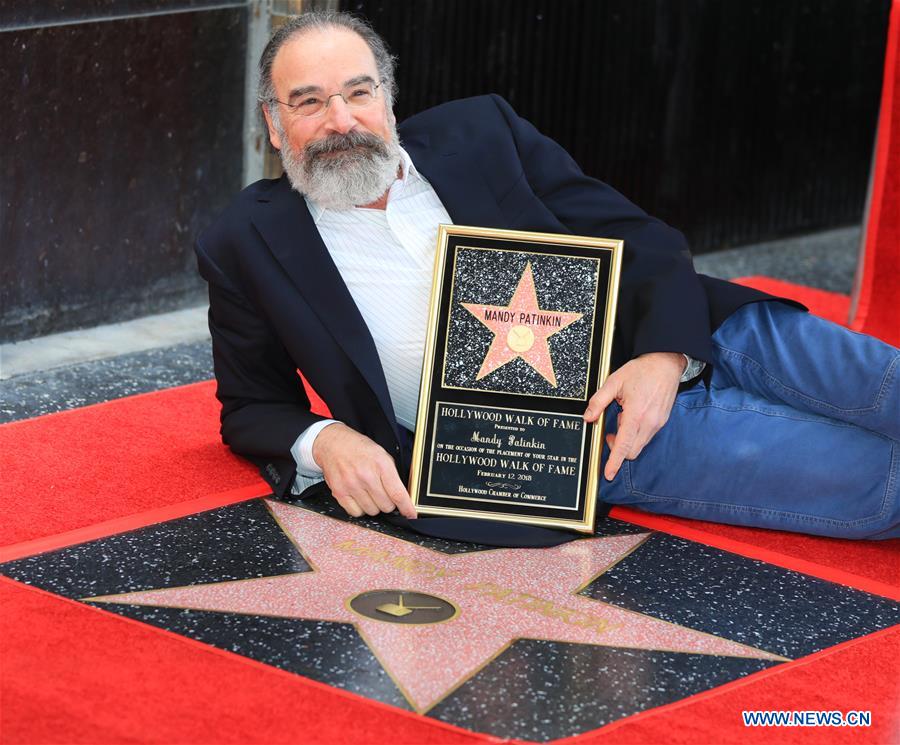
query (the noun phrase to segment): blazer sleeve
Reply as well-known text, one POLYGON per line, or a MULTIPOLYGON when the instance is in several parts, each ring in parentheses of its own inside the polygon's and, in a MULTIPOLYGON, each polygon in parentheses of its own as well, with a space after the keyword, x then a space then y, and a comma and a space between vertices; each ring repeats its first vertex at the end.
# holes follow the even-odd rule
POLYGON ((234 452, 254 462, 277 496, 282 496, 290 491, 296 475, 296 464, 289 450, 304 429, 324 418, 313 413, 295 364, 267 322, 224 273, 198 241, 195 247, 200 271, 209 288, 209 324, 217 389, 216 395, 221 404, 221 438, 234 452))
POLYGON ((585 175, 563 148, 516 114, 504 99, 494 94, 493 99, 510 129, 525 178, 537 198, 574 234, 624 239, 624 248, 617 317, 617 334, 620 338, 624 358, 629 359, 648 352, 682 352, 696 359, 712 362, 710 317, 706 294, 696 273, 685 238, 681 233, 647 214, 608 185, 585 175))

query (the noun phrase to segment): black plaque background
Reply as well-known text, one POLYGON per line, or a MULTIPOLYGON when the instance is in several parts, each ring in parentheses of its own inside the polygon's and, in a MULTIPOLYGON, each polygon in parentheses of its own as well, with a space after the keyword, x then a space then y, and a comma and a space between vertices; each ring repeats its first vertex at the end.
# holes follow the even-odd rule
MULTIPOLYGON (((562 453, 571 453, 571 457, 580 458, 585 432, 585 424, 580 418, 581 430, 555 429, 549 425, 532 424, 536 431, 530 430, 525 434, 513 435, 525 439, 535 438, 549 443, 555 433, 559 436, 548 450, 531 453, 524 460, 530 463, 530 480, 526 481, 500 474, 487 480, 478 474, 479 465, 475 466, 476 473, 472 481, 499 492, 491 495, 466 494, 466 498, 480 500, 491 499, 518 505, 544 505, 570 511, 578 505, 565 496, 568 482, 580 483, 579 467, 574 474, 550 474, 550 466, 573 467, 570 463, 554 462, 548 459, 562 453), (547 500, 530 500, 520 496, 530 493, 546 494, 547 500), (533 471, 538 464, 543 464, 540 472, 533 471)), ((529 451, 527 447, 505 445, 501 443, 509 436, 506 432, 493 430, 490 422, 479 422, 471 419, 435 416, 435 432, 444 431, 444 435, 438 439, 437 443, 459 443, 461 439, 452 437, 457 432, 464 434, 480 430, 501 439, 500 451, 512 450, 529 451)), ((430 494, 445 494, 440 482, 462 485, 467 478, 464 474, 472 468, 470 464, 445 463, 439 469, 434 466, 436 452, 429 459, 432 468, 429 481, 430 494), (438 471, 443 472, 443 479, 437 478, 438 471)), ((518 460, 511 456, 505 456, 498 453, 495 457, 499 464, 482 466, 497 471, 515 470, 515 466, 504 466, 504 460, 518 460)), ((546 413, 547 418, 556 419, 566 416, 555 413, 546 413)), ((481 444, 464 441, 468 447, 476 448, 481 444)), ((446 404, 438 401, 435 405, 439 412, 446 404)), ((453 402, 454 407, 471 408, 459 402, 453 402)), ((443 451, 444 455, 461 455, 461 453, 443 451)), ((522 413, 506 409, 515 416, 522 413)), ((529 411, 528 416, 540 417, 540 412, 532 415, 529 411)), ((465 453, 479 458, 480 453, 465 453)), ((558 512, 558 517, 565 517, 567 513, 558 512)), ((493 454, 487 453, 483 457, 494 458, 493 454)), ((451 494, 458 491, 450 487, 451 494)))
POLYGON ((455 254, 458 247, 492 248, 509 251, 573 256, 599 260, 597 295, 598 301, 595 310, 594 335, 589 364, 587 397, 597 390, 602 358, 602 342, 606 326, 606 299, 609 290, 613 249, 533 242, 452 234, 447 237, 434 340, 434 354, 430 366, 423 374, 430 376, 431 386, 427 403, 427 412, 418 482, 417 505, 500 514, 512 514, 548 520, 584 520, 587 500, 585 493, 589 470, 586 466, 590 459, 594 425, 587 425, 581 455, 581 498, 578 512, 546 508, 528 503, 518 503, 510 506, 489 502, 481 503, 470 498, 456 499, 429 496, 427 490, 431 465, 430 460, 435 427, 435 402, 450 403, 575 414, 583 414, 587 401, 450 388, 442 387, 443 369, 450 309, 455 254))

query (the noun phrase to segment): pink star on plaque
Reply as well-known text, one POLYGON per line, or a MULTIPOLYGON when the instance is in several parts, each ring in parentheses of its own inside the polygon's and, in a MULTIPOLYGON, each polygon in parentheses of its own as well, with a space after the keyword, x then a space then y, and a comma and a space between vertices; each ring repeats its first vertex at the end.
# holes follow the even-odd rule
POLYGON ((518 357, 532 367, 555 388, 557 383, 547 339, 583 317, 582 313, 541 310, 538 303, 531 265, 528 261, 508 307, 468 303, 460 304, 494 333, 494 339, 476 377, 477 381, 518 357))
POLYGON ((519 638, 529 638, 575 643, 775 660, 786 658, 576 594, 648 538, 647 533, 580 540, 549 549, 498 549, 455 555, 444 554, 299 507, 266 500, 269 510, 312 567, 312 572, 85 598, 95 603, 117 603, 352 623, 414 709, 423 714, 471 677, 519 638))

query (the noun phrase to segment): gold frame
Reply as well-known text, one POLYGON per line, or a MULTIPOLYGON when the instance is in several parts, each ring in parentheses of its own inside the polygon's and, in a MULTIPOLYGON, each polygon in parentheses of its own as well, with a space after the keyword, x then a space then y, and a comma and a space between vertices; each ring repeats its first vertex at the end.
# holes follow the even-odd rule
POLYGON ((586 508, 583 520, 515 515, 497 512, 419 505, 422 459, 426 453, 425 432, 429 414, 432 385, 430 373, 434 363, 440 298, 443 287, 448 239, 452 236, 495 239, 535 244, 565 245, 607 250, 611 252, 603 335, 601 341, 600 367, 597 386, 602 386, 609 373, 624 240, 571 235, 441 224, 438 231, 426 339, 409 485, 410 494, 418 513, 425 515, 467 517, 573 530, 587 534, 593 534, 600 477, 599 469, 603 443, 604 415, 593 425, 588 460, 588 476, 585 492, 586 508))

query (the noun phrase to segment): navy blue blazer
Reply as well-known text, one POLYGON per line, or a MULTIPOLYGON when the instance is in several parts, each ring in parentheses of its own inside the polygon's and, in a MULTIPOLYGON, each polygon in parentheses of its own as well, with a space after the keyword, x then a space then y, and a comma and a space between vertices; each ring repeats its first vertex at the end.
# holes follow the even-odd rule
MULTIPOLYGON (((383 372, 371 335, 319 235, 302 197, 283 178, 256 182, 245 189, 195 243, 200 272, 209 285, 209 316, 223 440, 238 454, 255 462, 277 496, 283 496, 293 482, 296 467, 288 449, 302 432, 321 417, 312 413, 296 370, 301 370, 338 419, 376 441, 395 457, 402 478, 407 478, 411 457, 410 437, 396 422, 383 372)), ((414 116, 399 126, 401 141, 418 169, 429 180, 455 224, 621 238, 625 242, 612 367, 645 352, 673 351, 711 362, 711 332, 741 304, 768 298, 762 293, 695 273, 682 233, 651 217, 606 184, 585 175, 564 149, 517 115, 503 98, 491 95, 447 103, 414 116)))

